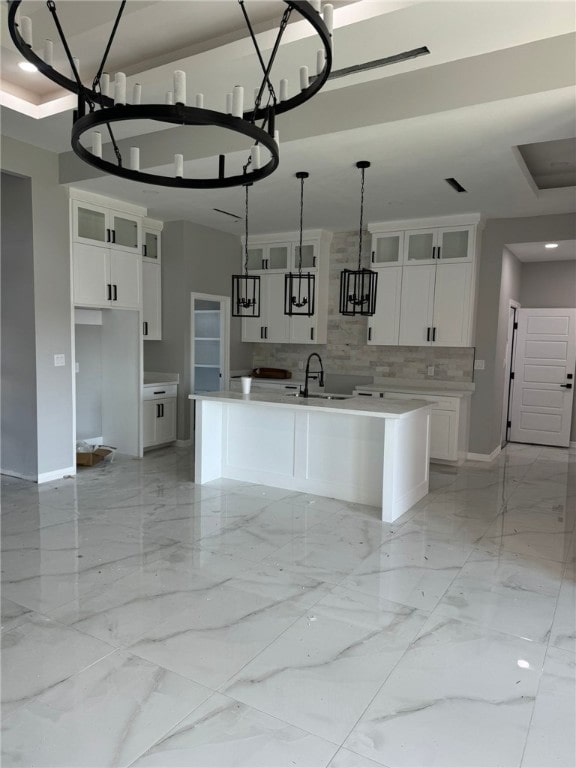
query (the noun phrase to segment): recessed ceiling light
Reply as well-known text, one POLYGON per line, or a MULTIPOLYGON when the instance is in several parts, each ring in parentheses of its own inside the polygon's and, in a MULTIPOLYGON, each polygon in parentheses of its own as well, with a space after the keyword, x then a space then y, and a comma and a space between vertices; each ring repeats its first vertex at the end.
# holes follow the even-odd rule
POLYGON ((29 62, 25 61, 26 62, 19 62, 18 66, 24 71, 29 72, 34 72, 38 71, 36 66, 33 64, 29 62))
POLYGON ((549 249, 553 249, 558 247, 558 243, 547 243, 546 245, 545 243, 545 248, 549 249))

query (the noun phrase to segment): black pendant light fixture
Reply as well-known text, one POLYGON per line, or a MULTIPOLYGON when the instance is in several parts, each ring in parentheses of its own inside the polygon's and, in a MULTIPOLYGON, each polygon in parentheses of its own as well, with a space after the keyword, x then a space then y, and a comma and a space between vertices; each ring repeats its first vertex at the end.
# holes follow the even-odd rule
MULTIPOLYGON (((259 74, 251 85, 255 87, 254 104, 244 110, 244 86, 232 85, 230 93, 221 95, 222 111, 204 108, 204 94, 196 93, 193 107, 187 103, 186 72, 177 69, 164 103, 144 103, 142 85, 135 83, 131 94, 127 94, 126 74, 118 71, 113 78, 105 71, 109 54, 116 55, 120 46, 115 38, 127 1, 121 0, 109 38, 102 40, 103 56, 85 84, 81 78, 79 61, 74 55, 64 29, 72 26, 74 19, 67 18, 67 7, 79 4, 60 1, 58 10, 55 0, 47 0, 48 19, 39 18, 39 25, 47 29, 51 22, 54 28, 54 42, 46 39, 43 50, 33 47, 32 17, 20 14, 20 6, 37 16, 39 3, 28 0, 9 0, 8 25, 11 37, 18 51, 42 74, 53 82, 77 95, 78 103, 74 114, 71 141, 73 150, 82 160, 104 172, 144 184, 162 185, 170 187, 208 189, 241 186, 261 180, 272 173, 279 164, 279 138, 275 126, 276 117, 308 101, 323 87, 332 69, 332 49, 333 5, 325 4, 321 12, 321 0, 282 0, 277 34, 267 61, 257 41, 255 32, 243 0, 237 1, 255 51, 259 74), (194 177, 185 174, 183 147, 171 146, 164 157, 153 160, 158 173, 140 170, 141 161, 146 166, 146 156, 140 157, 140 146, 126 147, 127 142, 117 143, 113 128, 117 124, 124 134, 137 121, 150 121, 151 128, 160 122, 177 126, 222 128, 244 138, 256 156, 248 175, 226 171, 226 155, 220 152, 212 174, 194 177), (299 86, 293 96, 289 96, 287 79, 274 67, 281 42, 294 12, 308 22, 318 38, 318 48, 311 75, 304 61, 299 73, 299 86), (113 152, 106 159, 102 156, 103 130, 108 135, 113 152), (279 81, 278 93, 272 83, 279 81)), ((181 134, 182 127, 175 135, 175 141, 181 134)), ((192 17, 194 3, 189 3, 192 17)))
POLYGON ((285 275, 284 313, 291 316, 296 315, 313 316, 315 311, 315 274, 310 272, 302 273, 303 226, 303 202, 304 182, 309 176, 308 172, 302 171, 295 174, 296 178, 300 180, 300 228, 297 272, 290 272, 285 275))
POLYGON ((231 313, 232 317, 250 317, 255 318, 260 317, 260 275, 250 275, 248 271, 248 239, 249 235, 248 224, 248 214, 249 188, 252 184, 248 182, 245 186, 245 231, 244 254, 244 270, 243 274, 232 275, 232 304, 231 313))
POLYGON ((361 170, 361 196, 358 257, 358 266, 356 270, 345 269, 341 272, 340 281, 340 314, 353 316, 354 315, 372 316, 375 312, 378 273, 374 271, 361 266, 362 255, 365 170, 370 167, 369 161, 358 161, 355 166, 361 170))

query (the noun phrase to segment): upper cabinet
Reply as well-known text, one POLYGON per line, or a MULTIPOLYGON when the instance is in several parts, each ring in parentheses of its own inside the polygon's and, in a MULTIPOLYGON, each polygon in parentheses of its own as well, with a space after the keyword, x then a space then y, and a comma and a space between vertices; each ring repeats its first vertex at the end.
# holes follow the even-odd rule
POLYGON ((162 236, 163 222, 146 218, 143 222, 142 230, 142 327, 144 340, 162 340, 161 270, 162 236))
POLYGON ((113 247, 117 250, 140 254, 142 239, 142 217, 127 211, 120 211, 90 202, 72 199, 72 236, 75 243, 105 247, 113 247))
MULTIPOLYGON (((332 234, 319 230, 310 230, 303 233, 301 260, 300 255, 300 238, 298 232, 251 237, 248 252, 248 268, 251 273, 258 273, 261 277, 261 297, 260 318, 243 318, 242 323, 242 340, 275 343, 300 343, 311 344, 326 343, 328 310, 329 252, 332 234), (313 316, 300 315, 288 316, 284 314, 284 286, 286 273, 298 271, 300 265, 303 272, 315 273, 315 312, 313 316)), ((243 269, 245 256, 243 251, 242 264, 243 269)))
POLYGON ((369 225, 368 229, 372 236, 372 268, 379 270, 375 315, 368 322, 368 344, 420 346, 424 345, 447 346, 472 346, 480 233, 482 225, 480 214, 468 214, 451 217, 421 220, 408 220, 369 225))

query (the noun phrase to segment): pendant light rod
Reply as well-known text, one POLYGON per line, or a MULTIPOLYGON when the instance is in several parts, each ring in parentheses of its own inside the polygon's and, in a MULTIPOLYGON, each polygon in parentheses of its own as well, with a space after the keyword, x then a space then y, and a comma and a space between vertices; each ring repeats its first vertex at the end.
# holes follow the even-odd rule
POLYGON ((370 161, 358 161, 355 166, 361 170, 361 198, 360 211, 359 236, 358 270, 361 270, 362 247, 363 241, 363 221, 364 201, 365 179, 365 170, 371 166, 370 161))
POLYGON ((304 180, 310 177, 308 172, 300 171, 295 174, 297 179, 299 179, 301 187, 300 192, 300 215, 299 238, 299 256, 298 271, 301 275, 302 267, 302 256, 303 234, 303 207, 304 185, 304 180))

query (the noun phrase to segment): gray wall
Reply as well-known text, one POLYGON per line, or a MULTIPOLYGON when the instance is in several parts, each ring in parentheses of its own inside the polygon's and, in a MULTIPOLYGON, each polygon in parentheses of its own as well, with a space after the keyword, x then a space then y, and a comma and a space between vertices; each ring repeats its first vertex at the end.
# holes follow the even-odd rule
POLYGON ((0 433, 2 454, 0 465, 3 471, 35 479, 37 474, 36 384, 36 358, 34 292, 34 259, 32 229, 32 193, 30 179, 1 173, 1 422, 0 433))
POLYGON ((76 361, 79 370, 76 374, 76 438, 80 440, 102 436, 102 325, 91 325, 75 324, 75 341, 76 361))
MULTIPOLYGON (((194 292, 230 296, 231 290, 231 275, 238 272, 241 260, 241 245, 238 237, 185 221, 166 222, 163 230, 162 251, 162 341, 145 341, 144 346, 144 369, 161 372, 178 372, 180 376, 178 411, 178 439, 184 440, 190 437, 190 403, 188 396, 190 389, 190 294, 194 292)), ((241 343, 241 323, 239 319, 231 318, 230 370, 250 368, 252 359, 252 345, 241 343)))
POLYGON ((74 467, 73 414, 73 384, 71 370, 71 321, 69 210, 67 191, 58 185, 58 159, 57 154, 2 136, 1 155, 2 170, 31 178, 32 198, 34 264, 34 297, 36 352, 36 384, 38 459, 38 475, 74 467), (65 354, 66 366, 54 367, 54 354, 65 354))
POLYGON ((576 260, 571 261, 529 262, 522 263, 522 271, 520 295, 520 302, 523 308, 565 308, 576 307, 576 260))
POLYGON ((482 235, 482 242, 478 291, 476 346, 476 358, 485 360, 485 371, 475 371, 476 390, 472 399, 470 442, 470 452, 489 454, 499 446, 504 382, 504 369, 502 365, 501 332, 499 337, 500 301, 503 255, 506 245, 513 243, 576 239, 576 221, 570 213, 537 217, 488 220, 482 235))

